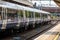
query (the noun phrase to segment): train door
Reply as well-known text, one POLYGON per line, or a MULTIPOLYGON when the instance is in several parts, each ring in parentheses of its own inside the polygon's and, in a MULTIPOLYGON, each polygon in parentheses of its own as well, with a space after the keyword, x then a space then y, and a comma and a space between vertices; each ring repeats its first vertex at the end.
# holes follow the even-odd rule
POLYGON ((39 20, 40 16, 40 13, 35 12, 37 13, 35 13, 36 15, 35 14, 36 20, 39 20))
POLYGON ((39 23, 40 15, 41 14, 36 12, 35 14, 35 18, 37 19, 35 19, 37 24, 39 23))
POLYGON ((23 26, 26 31, 27 29, 27 24, 28 26, 27 21, 27 11, 26 10, 22 10, 22 13, 21 13, 23 16, 22 20, 23 19, 22 23, 23 21, 22 25, 23 23, 22 28, 23 26))
POLYGON ((31 28, 35 28, 35 13, 31 11, 29 11, 29 19, 30 23, 29 24, 31 28))
POLYGON ((38 26, 40 26, 41 20, 41 13, 38 13, 38 26))
POLYGON ((0 31, 2 26, 3 21, 2 16, 3 18, 2 13, 2 8, 0 8, 0 31))
POLYGON ((23 15, 23 11, 22 10, 18 10, 18 25, 16 26, 21 27, 23 26, 21 26, 24 21, 23 15))
POLYGON ((34 13, 34 24, 35 22, 35 11, 34 13))
POLYGON ((33 21, 34 15, 32 11, 28 11, 28 13, 29 17, 28 15, 29 21, 32 21, 33 23, 34 19, 33 21))
POLYGON ((30 22, 28 23, 31 24, 32 24, 34 20, 33 19, 33 12, 32 11, 28 11, 28 15, 30 15, 28 17, 30 22))
POLYGON ((43 23, 44 19, 44 15, 45 14, 41 13, 41 20, 43 23))
POLYGON ((33 12, 29 11, 28 12, 29 18, 28 16, 30 22, 31 20, 33 23, 33 12))
POLYGON ((13 9, 9 9, 8 7, 7 12, 8 10, 7 15, 7 29, 15 28, 16 30, 16 26, 18 23, 18 11, 13 9))
POLYGON ((42 16, 42 13, 40 13, 40 20, 41 24, 43 20, 42 16))
POLYGON ((18 23, 17 26, 16 24, 17 28, 19 28, 21 19, 20 16, 20 10, 18 10, 17 15, 18 15, 17 20, 18 18, 18 23))
POLYGON ((51 20, 51 15, 49 14, 47 14, 47 19, 50 20, 51 20))
POLYGON ((35 28, 35 12, 33 12, 33 21, 34 19, 33 24, 33 28, 35 28))
POLYGON ((29 23, 30 19, 29 21, 30 17, 29 19, 30 15, 29 17, 29 11, 25 10, 26 22, 25 30, 27 30, 29 23))
POLYGON ((7 21, 7 8, 2 8, 2 20, 3 18, 2 22, 3 21, 1 29, 6 29, 7 21))
POLYGON ((47 14, 43 14, 43 20, 46 21, 47 21, 47 14))
POLYGON ((34 16, 34 12, 31 12, 31 17, 33 20, 34 16))
POLYGON ((28 21, 29 23, 29 21, 33 21, 32 17, 33 19, 33 12, 29 11, 26 11, 26 17, 28 21))

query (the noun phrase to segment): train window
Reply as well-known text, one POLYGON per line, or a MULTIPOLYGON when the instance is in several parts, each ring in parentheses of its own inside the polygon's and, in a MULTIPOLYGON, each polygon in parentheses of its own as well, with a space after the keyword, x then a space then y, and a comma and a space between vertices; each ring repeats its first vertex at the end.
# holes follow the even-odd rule
POLYGON ((29 11, 25 11, 26 17, 29 18, 30 16, 30 15, 29 11))
POLYGON ((13 19, 17 18, 17 14, 13 13, 7 13, 7 14, 8 19, 15 20, 13 19))
POLYGON ((29 18, 33 17, 32 16, 31 14, 32 14, 29 10, 29 18))
POLYGON ((7 19, 12 20, 17 20, 18 16, 18 14, 16 10, 8 9, 7 15, 7 19))
POLYGON ((40 18, 40 13, 35 12, 35 16, 36 18, 40 18))
POLYGON ((42 14, 42 18, 47 18, 47 14, 42 14))
POLYGON ((29 18, 33 18, 34 16, 33 17, 33 12, 29 11, 25 11, 26 17, 29 18))
POLYGON ((47 14, 44 14, 44 17, 47 18, 47 14))
POLYGON ((23 16, 23 11, 21 9, 18 13, 19 17, 22 18, 23 16))
POLYGON ((29 11, 29 18, 33 18, 33 12, 29 11))

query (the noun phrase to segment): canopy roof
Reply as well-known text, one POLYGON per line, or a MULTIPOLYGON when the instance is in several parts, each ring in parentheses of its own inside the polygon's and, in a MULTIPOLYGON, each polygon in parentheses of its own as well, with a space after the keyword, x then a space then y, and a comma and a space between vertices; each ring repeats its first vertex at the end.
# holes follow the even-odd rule
POLYGON ((60 14, 60 7, 42 7, 42 10, 50 12, 59 12, 60 14))
POLYGON ((38 1, 32 1, 33 4, 36 3, 36 6, 45 7, 60 7, 52 0, 42 0, 38 1))
POLYGON ((36 12, 40 13, 51 14, 48 12, 36 9, 23 6, 11 3, 2 1, 0 1, 0 7, 13 9, 20 10, 24 10, 36 12))

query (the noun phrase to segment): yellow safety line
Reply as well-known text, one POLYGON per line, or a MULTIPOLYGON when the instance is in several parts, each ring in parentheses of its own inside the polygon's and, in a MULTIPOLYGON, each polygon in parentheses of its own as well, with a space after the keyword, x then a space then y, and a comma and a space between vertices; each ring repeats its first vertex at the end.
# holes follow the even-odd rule
POLYGON ((59 36, 59 32, 54 39, 55 40, 57 40, 59 36))

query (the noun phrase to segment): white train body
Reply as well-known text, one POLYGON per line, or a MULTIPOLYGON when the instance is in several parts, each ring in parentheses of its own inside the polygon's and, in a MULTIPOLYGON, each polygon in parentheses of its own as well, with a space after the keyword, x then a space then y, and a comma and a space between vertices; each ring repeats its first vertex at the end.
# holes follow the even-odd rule
POLYGON ((17 28, 25 27, 31 24, 35 24, 35 23, 39 24, 39 23, 51 21, 50 14, 49 12, 44 11, 33 8, 31 8, 19 5, 11 3, 5 2, 1 1, 3 2, 0 2, 0 28, 1 30, 4 29, 17 28), (4 3, 5 3, 5 4, 4 5, 4 3), (7 6, 7 4, 8 4, 8 5, 7 6))

